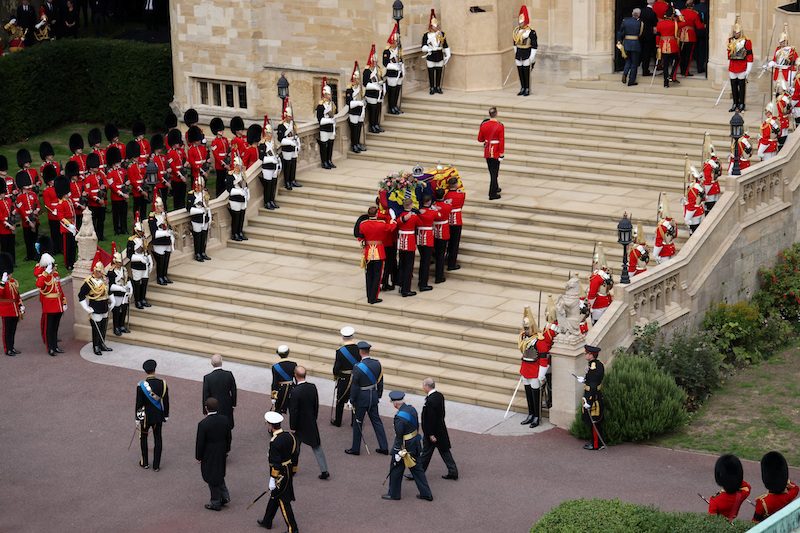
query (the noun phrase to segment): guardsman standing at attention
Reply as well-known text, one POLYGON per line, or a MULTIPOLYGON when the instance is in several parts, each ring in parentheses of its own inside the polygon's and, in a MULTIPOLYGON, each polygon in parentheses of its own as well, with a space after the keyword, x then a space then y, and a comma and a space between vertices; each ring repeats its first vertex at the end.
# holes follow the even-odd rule
POLYGON ((459 190, 458 179, 453 177, 448 180, 448 189, 445 195, 445 202, 451 206, 450 216, 449 214, 450 238, 447 249, 447 271, 453 271, 461 268, 457 261, 463 222, 462 213, 463 207, 465 202, 466 194, 463 190, 459 190))
POLYGON ((35 168, 32 167, 32 158, 28 149, 22 149, 17 152, 17 161, 21 170, 27 174, 33 186, 41 186, 41 178, 35 168))
POLYGON ((526 96, 530 96, 530 74, 534 64, 538 46, 538 40, 536 32, 530 26, 530 20, 527 5, 521 6, 518 18, 518 24, 513 31, 513 37, 515 56, 515 62, 518 72, 521 88, 517 95, 526 96))
POLYGON ((107 177, 111 200, 112 208, 112 223, 114 231, 114 235, 123 235, 127 234, 127 224, 128 202, 130 187, 127 175, 121 164, 122 160, 120 151, 114 146, 110 146, 106 152, 108 171, 107 177))
POLYGON ((435 15, 435 10, 431 9, 429 21, 428 31, 422 36, 421 49, 425 56, 429 82, 429 92, 431 95, 436 93, 443 94, 441 86, 444 68, 451 56, 451 52, 444 33, 440 28, 438 21, 435 15))
POLYGON ((106 151, 102 147, 102 131, 98 128, 92 128, 87 135, 87 141, 92 150, 92 153, 96 154, 99 160, 98 168, 103 175, 107 172, 106 155, 106 151))
POLYGON ((244 152, 247 146, 246 139, 246 130, 243 119, 238 116, 236 116, 230 119, 230 129, 233 136, 231 140, 231 149, 230 154, 231 158, 237 153, 241 156, 244 152))
POLYGON ((211 143, 211 153, 214 160, 214 164, 216 180, 216 197, 220 196, 224 190, 227 177, 227 173, 230 167, 231 157, 231 149, 230 142, 224 135, 225 126, 221 118, 215 116, 210 123, 210 128, 214 138, 211 143))
POLYGON ((119 137, 120 135, 117 127, 113 124, 105 124, 104 133, 106 138, 109 143, 107 148, 115 147, 119 150, 123 160, 127 158, 126 153, 126 145, 120 141, 119 137))
POLYGON ((646 241, 645 235, 641 221, 637 226, 634 236, 634 245, 629 253, 628 269, 630 276, 635 276, 646 272, 650 257, 649 250, 646 241))
MULTIPOLYGON (((244 241, 248 239, 243 232, 250 193, 247 185, 245 172, 247 167, 238 156, 235 156, 233 162, 233 168, 227 177, 228 181, 226 188, 229 193, 229 208, 231 216, 231 239, 234 241, 244 241)), ((255 124, 256 130, 248 130, 248 141, 255 137, 257 142, 261 135, 261 128, 255 124)))
POLYGON ((122 255, 116 251, 116 243, 112 241, 112 261, 106 272, 110 293, 114 298, 114 303, 111 311, 112 317, 112 328, 114 335, 118 336, 130 332, 125 325, 127 315, 129 308, 129 299, 133 294, 133 287, 131 282, 128 278, 128 271, 123 265, 122 255))
POLYGON ((404 212, 398 216, 396 221, 398 230, 397 243, 398 257, 398 276, 401 295, 404 297, 415 296, 417 292, 411 291, 411 284, 413 273, 414 261, 416 250, 416 242, 415 231, 420 222, 418 215, 413 212, 413 200, 407 197, 403 202, 404 212))
POLYGON ((614 282, 603 251, 601 243, 598 243, 596 252, 593 261, 593 271, 589 280, 589 289, 587 295, 587 299, 591 309, 591 314, 593 323, 597 322, 611 304, 613 300, 612 291, 614 282))
POLYGON ((350 135, 351 152, 356 153, 367 150, 365 146, 361 144, 361 133, 363 129, 365 113, 364 106, 364 88, 361 82, 361 75, 357 61, 355 61, 351 77, 350 85, 345 92, 345 110, 348 114, 348 120, 350 135))
POLYGON ((92 222, 99 241, 104 241, 104 228, 106 208, 106 187, 105 178, 99 170, 99 166, 100 162, 99 158, 95 153, 91 153, 87 158, 87 165, 89 173, 84 181, 84 185, 83 189, 86 195, 88 202, 88 207, 92 214, 92 222))
POLYGON ((281 360, 272 365, 272 379, 271 392, 273 410, 285 414, 288 407, 288 399, 292 388, 294 384, 294 371, 297 365, 296 362, 288 360, 290 350, 287 345, 281 345, 277 348, 276 353, 281 360))
POLYGON ((737 518, 742 503, 750 496, 751 486, 743 478, 743 469, 740 459, 734 455, 728 454, 718 457, 715 466, 715 482, 722 488, 717 494, 709 498, 708 515, 720 515, 731 521, 737 518))
POLYGON ((622 52, 625 59, 625 63, 621 82, 631 86, 639 85, 636 81, 641 50, 640 38, 642 37, 644 30, 644 24, 640 19, 642 9, 636 8, 632 12, 632 16, 624 18, 617 33, 617 47, 622 52))
POLYGON ((134 137, 134 141, 139 145, 139 162, 145 164, 146 164, 149 159, 151 151, 151 147, 149 142, 145 137, 146 129, 144 123, 137 121, 132 126, 132 133, 134 137))
POLYGON ((744 36, 740 21, 740 16, 737 15, 727 46, 727 54, 729 61, 729 76, 733 101, 730 112, 738 111, 743 112, 745 109, 745 102, 747 78, 751 70, 753 61, 753 53, 752 42, 744 36))
POLYGON ((385 69, 386 75, 388 103, 388 113, 396 115, 403 113, 400 109, 400 96, 405 73, 402 50, 400 42, 399 23, 396 22, 391 34, 387 42, 387 46, 383 53, 382 62, 385 69))
POLYGON ((42 312, 40 324, 42 337, 50 357, 65 352, 58 345, 58 332, 60 321, 67 308, 66 298, 61 283, 59 274, 52 253, 51 239, 43 234, 37 242, 37 247, 40 257, 38 264, 34 267, 33 273, 36 280, 42 312))
POLYGON ((584 445, 584 449, 591 450, 598 450, 605 447, 601 433, 604 410, 602 388, 602 383, 604 376, 604 364, 598 360, 600 348, 589 345, 585 345, 585 357, 588 363, 585 376, 578 377, 578 381, 584 385, 583 404, 583 420, 591 428, 591 441, 584 445))
POLYGON ((61 166, 58 161, 55 161, 55 156, 53 147, 50 142, 44 141, 40 145, 39 152, 42 164, 39 168, 39 175, 44 179, 44 169, 48 166, 54 166, 56 175, 61 174, 61 166))
POLYGON ((278 174, 282 167, 281 159, 278 155, 275 145, 272 126, 267 115, 265 115, 261 142, 258 147, 259 151, 259 157, 261 161, 261 180, 263 187, 263 203, 265 209, 272 210, 280 208, 275 202, 278 180, 278 174))
POLYGON ((791 107, 791 97, 787 88, 785 81, 781 81, 781 86, 775 100, 776 106, 776 110, 778 114, 778 120, 780 127, 780 131, 778 135, 778 152, 782 149, 789 134, 790 114, 792 112, 791 107))
POLYGON ((350 326, 343 326, 340 331, 342 338, 342 345, 335 351, 335 359, 333 369, 333 374, 336 382, 334 391, 335 397, 335 411, 334 418, 330 421, 333 426, 340 427, 342 423, 343 412, 345 404, 349 402, 353 367, 360 361, 359 351, 357 345, 354 341, 355 329, 350 326))
POLYGON ((87 168, 86 163, 87 155, 83 153, 84 143, 82 136, 77 133, 73 133, 69 139, 69 148, 73 155, 68 159, 77 163, 79 171, 79 181, 83 180, 86 174, 87 168))
POLYGON ((13 258, 9 253, 0 252, 0 317, 2 317, 3 327, 3 347, 4 353, 8 356, 13 356, 22 353, 15 349, 15 337, 18 322, 23 316, 25 311, 25 307, 20 298, 19 287, 18 282, 12 277, 14 264, 13 258))
POLYGON ((186 155, 182 147, 183 139, 180 130, 174 129, 169 131, 167 138, 167 142, 170 148, 167 154, 167 163, 169 170, 171 185, 173 196, 173 206, 175 210, 185 208, 186 202, 188 178, 185 173, 187 168, 186 155))
MULTIPOLYGON (((263 132, 262 127, 257 124, 253 124, 248 127, 246 138, 247 146, 242 154, 241 153, 242 171, 244 172, 259 160, 258 153, 258 142, 259 144, 263 132)), ((235 158, 233 158, 231 162, 235 162, 235 158)))
POLYGON ((205 189, 204 179, 198 177, 193 184, 193 191, 189 193, 186 208, 190 215, 193 240, 194 256, 196 261, 201 262, 206 261, 211 259, 206 253, 209 229, 212 217, 212 212, 209 206, 210 198, 208 193, 205 189))
POLYGON ((380 68, 377 63, 376 53, 374 44, 372 44, 369 56, 367 62, 367 67, 363 73, 363 85, 370 125, 369 132, 378 134, 384 131, 380 126, 380 117, 385 85, 380 72, 380 68))
POLYGON ((367 302, 373 304, 383 302, 379 297, 380 293, 383 269, 383 265, 386 258, 384 244, 387 235, 391 234, 396 223, 392 221, 388 223, 377 218, 377 207, 373 206, 368 209, 369 219, 361 222, 359 226, 359 231, 363 236, 361 240, 364 256, 366 288, 367 302))
POLYGON ((174 250, 174 232, 169 221, 168 216, 161 198, 157 197, 154 204, 154 209, 150 214, 148 218, 148 225, 150 232, 153 254, 153 258, 156 264, 157 282, 160 286, 173 283, 168 276, 168 272, 171 254, 174 250))
POLYGON ((319 133, 319 140, 321 164, 323 169, 332 169, 337 167, 332 163, 333 148, 333 142, 336 135, 335 126, 336 104, 333 102, 331 88, 327 82, 327 77, 323 77, 321 92, 321 99, 316 108, 316 117, 320 126, 319 133))
POLYGON ((205 166, 208 161, 208 152, 204 142, 205 141, 202 130, 198 126, 193 126, 188 130, 186 135, 190 146, 187 152, 187 160, 191 171, 192 183, 199 178, 206 179, 206 170, 205 166))
POLYGON ((290 533, 296 533, 298 530, 291 504, 295 499, 293 487, 293 463, 298 451, 298 444, 291 432, 285 431, 280 427, 285 418, 279 413, 270 410, 264 416, 268 430, 271 436, 268 457, 270 470, 269 475, 269 499, 264 516, 261 520, 257 520, 258 525, 271 530, 274 518, 279 508, 290 533))
POLYGON ((484 143, 484 157, 486 160, 490 176, 489 196, 489 200, 501 199, 500 193, 501 189, 498 181, 500 164, 504 157, 504 125, 497 118, 497 108, 491 107, 488 112, 490 117, 484 120, 480 126, 477 141, 484 143))
POLYGON ((62 244, 61 234, 59 229, 60 225, 59 219, 56 215, 56 208, 59 201, 55 191, 54 182, 58 175, 55 169, 52 165, 43 166, 43 171, 42 176, 44 181, 45 187, 42 193, 42 202, 46 210, 50 236, 53 248, 51 253, 56 254, 61 252, 62 244))
POLYGON ((16 198, 15 204, 15 208, 19 216, 20 224, 22 228, 25 245, 27 261, 35 261, 37 257, 35 246, 38 236, 40 209, 40 203, 38 195, 33 190, 33 184, 28 173, 21 171, 16 175, 16 184, 19 192, 16 198))
MULTIPOLYGON (((751 141, 749 132, 745 131, 743 136, 738 141, 739 166, 742 171, 750 167, 750 157, 752 156, 753 148, 751 141)), ((735 151, 734 140, 732 140, 730 149, 728 173, 729 175, 733 172, 733 167, 735 151)), ((797 97, 800 98, 800 89, 798 89, 797 97)))
MULTIPOLYGON (((125 152, 128 159, 127 174, 127 179, 130 185, 130 189, 132 198, 132 207, 134 215, 138 214, 140 218, 146 214, 148 202, 147 192, 144 188, 144 180, 145 176, 144 165, 140 162, 139 155, 139 146, 135 141, 131 141, 127 144, 125 152)), ((125 222, 125 229, 127 229, 127 219, 125 222)), ((123 234, 127 234, 126 230, 123 234)))
POLYGON ((676 252, 674 241, 678 235, 678 229, 674 219, 670 216, 668 208, 668 200, 665 193, 661 193, 658 209, 658 223, 656 227, 653 254, 657 264, 661 264, 667 262, 672 259, 676 252))
POLYGON ((355 410, 355 420, 353 426, 353 433, 352 446, 344 452, 350 455, 359 455, 362 441, 366 445, 363 435, 363 427, 366 415, 368 415, 377 439, 378 447, 375 451, 380 454, 388 455, 387 441, 385 431, 379 415, 378 404, 383 392, 383 379, 382 366, 378 360, 370 357, 371 345, 364 340, 357 343, 361 360, 353 367, 349 406, 355 410))
POLYGON ((151 154, 151 161, 157 168, 156 182, 150 203, 154 202, 156 197, 160 197, 165 204, 169 195, 171 185, 168 170, 167 156, 163 152, 165 148, 163 135, 159 133, 152 136, 150 140, 152 153, 151 154))
POLYGON ((61 241, 65 267, 69 270, 73 270, 76 254, 76 244, 75 237, 78 230, 76 224, 76 212, 71 197, 70 181, 69 177, 73 174, 77 178, 78 168, 76 162, 70 161, 65 166, 66 176, 60 176, 54 179, 54 187, 56 195, 59 199, 55 209, 55 215, 59 223, 61 241))
POLYGON ((761 472, 763 484, 769 492, 756 500, 753 522, 760 522, 779 511, 795 499, 800 491, 797 484, 789 480, 788 465, 783 455, 776 451, 770 451, 761 458, 761 472))
POLYGON ((149 468, 148 451, 148 432, 152 428, 154 438, 153 471, 159 472, 162 452, 162 424, 168 421, 169 415, 169 394, 165 380, 155 377, 155 372, 157 365, 156 360, 148 359, 142 365, 147 377, 137 384, 136 401, 136 419, 140 434, 141 458, 138 465, 144 469, 149 468))
POLYGON ((134 233, 128 238, 126 249, 126 256, 130 263, 134 299, 136 308, 141 309, 152 306, 147 300, 146 295, 149 278, 150 273, 152 269, 152 261, 146 240, 142 223, 137 216, 133 225, 134 233))
POLYGON ((288 95, 283 101, 282 119, 277 129, 277 138, 280 145, 280 156, 282 165, 284 180, 284 187, 288 190, 292 190, 293 187, 303 187, 296 180, 296 174, 297 160, 299 156, 301 145, 293 117, 293 112, 288 95))
POLYGON ((710 212, 718 200, 721 193, 721 189, 718 180, 721 175, 721 166, 718 158, 715 153, 714 147, 710 139, 710 135, 707 131, 704 143, 703 158, 704 156, 703 169, 704 205, 706 215, 710 212))
POLYGON ((390 401, 397 410, 393 422, 395 433, 395 438, 391 452, 392 458, 390 463, 389 484, 388 494, 381 495, 383 500, 401 500, 401 488, 404 470, 407 466, 419 492, 416 497, 423 500, 432 501, 433 497, 422 465, 418 462, 422 449, 422 439, 419 433, 419 425, 417 412, 414 407, 404 402, 405 393, 401 391, 391 391, 389 395, 390 401))
POLYGON ((114 297, 109 294, 109 289, 105 275, 105 268, 100 258, 100 252, 99 247, 93 259, 90 277, 85 279, 78 293, 78 299, 81 306, 88 314, 89 324, 92 335, 92 341, 94 354, 99 356, 104 351, 113 351, 106 345, 105 341, 107 326, 107 320, 110 309, 114 304, 114 297))
POLYGON ((797 68, 798 54, 794 46, 789 45, 788 32, 788 22, 784 22, 784 28, 779 40, 778 46, 775 50, 773 57, 767 66, 773 70, 773 93, 784 81, 787 87, 794 86, 797 68))
POLYGON ((16 243, 15 238, 17 214, 16 207, 10 194, 7 194, 4 187, 0 191, 0 252, 8 253, 12 259, 12 266, 15 261, 15 253, 16 243))

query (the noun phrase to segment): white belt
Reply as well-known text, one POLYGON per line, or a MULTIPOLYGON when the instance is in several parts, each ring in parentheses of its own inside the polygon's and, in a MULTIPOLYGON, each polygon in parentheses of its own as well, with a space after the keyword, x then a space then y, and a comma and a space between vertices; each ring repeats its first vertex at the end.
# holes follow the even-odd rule
POLYGON ((456 208, 451 210, 451 213, 461 212, 462 210, 462 208, 456 208))
POLYGON ((501 142, 498 140, 494 140, 490 141, 490 144, 498 144, 501 142))
POLYGON ((423 230, 431 230, 434 228, 430 227, 419 227, 416 229, 423 230))
POLYGON ((446 222, 448 221, 437 221, 433 223, 436 226, 440 226, 448 223, 446 222))
POLYGON ((412 235, 416 232, 412 231, 404 230, 400 230, 398 233, 402 235, 412 235))

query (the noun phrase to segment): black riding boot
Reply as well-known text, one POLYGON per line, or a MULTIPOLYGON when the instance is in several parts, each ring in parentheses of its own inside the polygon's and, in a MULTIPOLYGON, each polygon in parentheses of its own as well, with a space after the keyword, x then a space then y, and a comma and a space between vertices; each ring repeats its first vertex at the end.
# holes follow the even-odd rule
POLYGON ((540 422, 541 409, 541 405, 540 398, 541 400, 540 391, 539 387, 532 390, 533 412, 533 417, 530 423, 530 428, 534 428, 538 426, 540 422))
POLYGON ((141 281, 141 302, 144 307, 152 307, 149 303, 146 298, 147 287, 149 282, 149 278, 143 278, 141 281))
POLYGON ((203 261, 202 254, 201 231, 199 232, 192 231, 193 244, 194 250, 194 257, 196 261, 201 262, 203 261))
POLYGON ((169 284, 174 283, 170 279, 168 274, 171 252, 165 252, 163 255, 163 262, 164 266, 163 269, 164 275, 164 279, 168 285, 169 284))
POLYGON ((208 236, 209 230, 202 230, 201 233, 201 246, 202 250, 201 255, 203 259, 207 261, 212 259, 206 254, 207 243, 208 241, 208 236))
POLYGON ((525 76, 524 67, 522 66, 517 66, 517 69, 520 82, 520 90, 517 95, 522 96, 525 94, 526 85, 525 82, 525 76))
POLYGON ((434 67, 430 67, 426 70, 428 70, 429 85, 429 94, 432 94, 431 95, 436 93, 435 74, 435 69, 434 67))
POLYGON ((528 410, 528 415, 519 425, 527 425, 531 423, 533 419, 534 415, 534 409, 533 400, 532 389, 530 385, 524 385, 525 393, 527 402, 528 410))

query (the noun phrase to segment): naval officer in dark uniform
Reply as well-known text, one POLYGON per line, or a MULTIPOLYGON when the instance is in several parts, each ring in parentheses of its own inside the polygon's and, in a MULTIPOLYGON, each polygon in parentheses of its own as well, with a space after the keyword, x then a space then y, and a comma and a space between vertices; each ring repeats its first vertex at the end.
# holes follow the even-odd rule
POLYGON ((378 360, 370 357, 370 351, 371 345, 365 341, 360 341, 357 345, 362 360, 353 367, 352 377, 350 403, 355 409, 355 422, 353 426, 353 435, 352 446, 344 452, 351 455, 359 455, 361 443, 363 438, 362 433, 365 415, 368 415, 376 435, 378 443, 377 453, 388 455, 388 446, 385 431, 378 412, 378 404, 383 392, 383 377, 381 364, 378 360))
POLYGON ((333 426, 341 427, 344 408, 350 396, 350 392, 352 372, 353 367, 361 360, 357 344, 354 341, 355 329, 350 326, 344 326, 340 331, 342 338, 342 345, 336 351, 333 369, 333 373, 335 380, 335 413, 334 418, 330 421, 333 426))
POLYGON ((155 372, 157 364, 155 360, 149 359, 143 363, 143 369, 148 376, 137 384, 136 401, 136 420, 139 425, 141 453, 140 466, 145 469, 149 468, 148 455, 148 434, 151 427, 153 429, 154 443, 153 470, 159 472, 162 449, 162 438, 161 434, 162 424, 168 421, 169 413, 169 398, 167 386, 165 380, 155 377, 155 372))
POLYGON ((399 391, 391 391, 389 397, 397 411, 394 418, 395 437, 392 450, 392 460, 390 464, 389 483, 389 492, 381 497, 386 500, 401 500, 401 487, 404 469, 408 467, 419 491, 416 497, 423 500, 432 501, 433 499, 423 467, 419 462, 422 445, 422 439, 418 432, 419 426, 417 413, 413 406, 406 404, 403 400, 406 393, 399 391))
POLYGON ((579 382, 584 384, 583 407, 583 421, 590 427, 592 440, 585 445, 583 449, 592 450, 598 450, 604 448, 603 440, 601 435, 604 410, 602 388, 602 383, 604 376, 604 365, 598 358, 601 350, 597 347, 585 344, 585 357, 588 363, 585 376, 577 378, 579 382))
POLYGON ((298 531, 297 523, 294 516, 291 504, 295 499, 293 488, 293 463, 296 459, 298 444, 291 432, 284 431, 281 427, 284 417, 277 412, 269 411, 264 416, 269 431, 271 435, 268 456, 268 460, 270 469, 268 486, 270 493, 267 507, 263 518, 257 521, 258 525, 267 529, 271 529, 273 520, 279 508, 290 533, 294 533, 298 531))
POLYGON ((641 9, 637 8, 632 11, 632 16, 624 18, 617 33, 617 39, 618 47, 621 43, 622 49, 627 56, 624 67, 622 81, 629 86, 639 85, 636 80, 641 52, 641 44, 639 39, 643 37, 644 27, 644 23, 640 21, 641 9))
POLYGON ((273 409, 277 412, 285 414, 288 407, 288 401, 289 395, 294 384, 294 372, 297 365, 296 362, 287 360, 290 351, 288 345, 280 345, 275 352, 282 360, 272 365, 272 384, 271 388, 272 402, 273 409))

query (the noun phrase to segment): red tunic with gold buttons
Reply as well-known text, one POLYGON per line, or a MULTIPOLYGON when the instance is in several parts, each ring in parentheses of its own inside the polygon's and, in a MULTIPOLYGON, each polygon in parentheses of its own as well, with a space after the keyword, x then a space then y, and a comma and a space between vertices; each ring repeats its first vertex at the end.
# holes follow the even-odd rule
POLYGON ((783 508, 795 499, 800 491, 797 485, 789 480, 785 491, 781 493, 768 493, 758 498, 755 503, 755 510, 753 518, 753 522, 759 522, 767 518, 778 511, 783 508))
POLYGON ((83 178, 87 171, 87 167, 86 163, 87 155, 82 153, 80 154, 74 154, 70 157, 69 161, 74 161, 78 164, 79 172, 80 177, 83 178))
POLYGON ((444 198, 451 206, 449 222, 450 225, 461 226, 463 222, 462 217, 462 211, 465 201, 466 195, 464 191, 448 190, 445 194, 444 198))
POLYGON ((381 260, 385 260, 386 256, 384 246, 385 238, 393 233, 394 222, 387 223, 386 221, 377 219, 369 219, 361 222, 359 226, 359 230, 363 236, 362 240, 365 244, 363 250, 365 261, 381 260))
POLYGON ((434 239, 445 240, 450 240, 450 233, 449 220, 452 206, 444 201, 439 201, 434 204, 433 208, 437 213, 433 228, 434 235, 434 239))
POLYGON ((149 158, 151 151, 151 146, 148 140, 144 138, 135 141, 139 146, 140 150, 139 161, 146 164, 149 158))
POLYGON ((22 303, 19 292, 18 282, 14 278, 10 275, 5 283, 0 283, 0 317, 21 317, 20 307, 22 303))
POLYGON ((417 215, 409 211, 404 211, 396 220, 398 229, 397 248, 400 251, 408 251, 412 252, 416 251, 416 245, 415 230, 420 223, 420 221, 417 215))
POLYGON ((46 268, 38 265, 34 266, 34 275, 36 278, 36 285, 39 290, 39 295, 43 314, 64 312, 66 304, 66 298, 62 288, 59 274, 55 266, 50 274, 46 272, 46 268))
POLYGON ((0 202, 0 235, 11 235, 15 233, 16 228, 9 219, 14 213, 16 209, 10 197, 6 195, 0 202))
POLYGON ((734 493, 729 493, 724 491, 720 491, 709 499, 708 515, 719 515, 723 516, 730 521, 734 520, 737 516, 743 502, 749 497, 751 490, 751 486, 746 481, 742 481, 740 488, 734 493))
POLYGON ((187 155, 190 167, 193 183, 200 175, 200 170, 208 158, 208 153, 207 149, 203 144, 189 147, 187 155))
POLYGON ((434 245, 433 224, 437 216, 437 212, 431 208, 422 208, 417 216, 418 220, 417 231, 417 246, 426 246, 431 247, 434 245))

